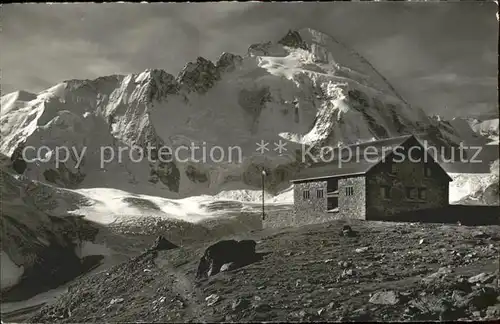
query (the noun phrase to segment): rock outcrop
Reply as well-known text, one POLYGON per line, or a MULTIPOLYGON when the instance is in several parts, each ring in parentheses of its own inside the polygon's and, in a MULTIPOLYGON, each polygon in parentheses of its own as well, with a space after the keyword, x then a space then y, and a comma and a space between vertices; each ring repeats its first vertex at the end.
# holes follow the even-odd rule
POLYGON ((196 278, 201 279, 215 275, 221 271, 221 267, 226 264, 232 264, 225 266, 226 271, 229 267, 233 269, 255 262, 259 260, 259 255, 255 253, 256 242, 252 240, 244 240, 240 241, 230 240, 222 240, 208 247, 205 252, 199 263, 196 278))
POLYGON ((150 250, 155 251, 169 250, 174 249, 179 247, 175 244, 171 242, 164 237, 163 236, 159 236, 155 241, 150 249, 150 250))

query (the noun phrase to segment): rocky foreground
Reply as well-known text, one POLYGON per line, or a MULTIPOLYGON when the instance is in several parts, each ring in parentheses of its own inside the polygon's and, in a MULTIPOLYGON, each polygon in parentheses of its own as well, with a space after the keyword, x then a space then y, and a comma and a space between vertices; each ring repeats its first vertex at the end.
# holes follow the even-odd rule
POLYGON ((41 309, 29 322, 127 322, 300 321, 398 321, 421 320, 491 320, 500 318, 500 301, 498 285, 500 225, 473 227, 456 225, 372 222, 349 222, 352 231, 341 231, 346 222, 337 221, 331 223, 304 227, 254 232, 236 239, 245 240, 240 254, 234 252, 234 244, 226 242, 207 249, 214 242, 177 247, 178 243, 159 242, 139 257, 98 274, 77 280, 56 303, 41 309), (221 248, 233 249, 221 254, 221 248), (228 260, 239 256, 239 260, 228 260))

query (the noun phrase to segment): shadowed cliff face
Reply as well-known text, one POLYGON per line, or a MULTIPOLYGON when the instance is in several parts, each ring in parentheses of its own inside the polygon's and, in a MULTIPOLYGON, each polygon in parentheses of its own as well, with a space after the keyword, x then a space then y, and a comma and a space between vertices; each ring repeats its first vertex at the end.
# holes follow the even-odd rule
POLYGON ((300 34, 296 31, 292 31, 290 30, 282 39, 277 42, 282 45, 294 48, 300 48, 305 50, 309 50, 310 48, 306 42, 301 38, 300 34))
POLYGON ((257 90, 250 90, 242 89, 238 95, 238 103, 243 109, 248 116, 249 123, 248 128, 252 134, 255 134, 257 131, 258 122, 261 117, 261 113, 265 106, 266 102, 270 102, 271 101, 269 89, 267 88, 262 88, 257 90))
POLYGON ((92 268, 99 265, 103 256, 97 255, 80 258, 77 253, 80 244, 84 241, 93 241, 98 231, 95 225, 80 219, 68 220, 56 217, 49 217, 52 224, 51 228, 46 230, 47 241, 42 244, 38 241, 39 233, 32 233, 30 229, 21 223, 17 222, 7 215, 3 215, 3 222, 10 234, 2 238, 2 247, 8 251, 15 250, 17 260, 24 259, 21 265, 24 271, 19 283, 12 288, 2 289, 2 302, 10 302, 26 300, 38 294, 60 286, 80 275, 87 272, 92 268), (23 248, 14 247, 12 242, 23 242, 23 248))
POLYGON ((180 172, 179 170, 174 162, 168 162, 164 163, 160 163, 157 168, 156 173, 160 181, 168 187, 170 191, 175 192, 179 191, 180 172))
POLYGON ((41 291, 53 288, 81 273, 88 264, 83 265, 77 254, 79 246, 83 241, 93 241, 98 231, 98 227, 78 216, 66 214, 58 216, 51 215, 51 213, 61 207, 71 210, 85 204, 85 199, 79 195, 71 192, 61 192, 56 188, 33 182, 25 178, 15 174, 8 164, 4 164, 0 168, 2 203, 0 230, 0 243, 2 251, 12 264, 2 264, 2 296, 4 300, 11 298, 16 299, 26 298, 41 291), (10 288, 12 283, 18 281, 24 288, 4 294, 10 288), (15 268, 19 269, 15 273, 11 273, 15 268), (42 290, 31 290, 35 287, 42 290), (13 280, 8 280, 10 275, 13 280))
MULTIPOLYGON (((78 254, 79 245, 86 241, 92 242, 97 234, 98 227, 80 218, 68 215, 66 218, 50 216, 47 224, 42 227, 31 228, 30 226, 37 222, 36 213, 29 216, 31 222, 24 223, 11 216, 6 212, 2 212, 2 234, 0 242, 2 247, 2 253, 6 253, 14 264, 22 269, 22 274, 17 285, 12 288, 8 286, 2 288, 2 302, 28 299, 37 294, 57 287, 85 272, 99 263, 101 257, 83 259, 79 258, 78 254)), ((2 268, 3 275, 11 269, 2 268)))

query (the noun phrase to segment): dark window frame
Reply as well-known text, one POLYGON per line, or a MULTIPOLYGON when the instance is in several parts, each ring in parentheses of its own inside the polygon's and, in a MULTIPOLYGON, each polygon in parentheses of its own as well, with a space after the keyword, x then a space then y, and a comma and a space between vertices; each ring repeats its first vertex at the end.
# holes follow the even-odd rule
POLYGON ((432 176, 432 168, 430 166, 426 165, 425 167, 424 165, 424 177, 429 178, 433 177, 432 176))
POLYGON ((405 187, 405 196, 407 200, 417 200, 418 198, 418 188, 410 186, 406 186, 408 187, 405 187), (412 192, 414 193, 414 197, 412 197, 412 192))
POLYGON ((390 169, 389 174, 393 176, 396 176, 398 174, 399 170, 398 166, 397 168, 398 163, 397 163, 393 161, 392 160, 390 167, 390 169))
POLYGON ((317 189, 316 193, 316 197, 319 199, 324 198, 324 190, 322 189, 317 189))
POLYGON ((384 199, 388 200, 392 199, 392 187, 387 185, 382 185, 380 187, 382 191, 381 193, 382 199, 384 199))
POLYGON ((427 200, 427 188, 423 187, 422 188, 418 188, 418 195, 417 195, 419 200, 427 200))
POLYGON ((354 195, 354 187, 351 185, 347 186, 345 188, 345 194, 346 196, 350 196, 354 195))
POLYGON ((302 191, 302 195, 303 199, 310 199, 310 190, 308 189, 306 189, 302 191))

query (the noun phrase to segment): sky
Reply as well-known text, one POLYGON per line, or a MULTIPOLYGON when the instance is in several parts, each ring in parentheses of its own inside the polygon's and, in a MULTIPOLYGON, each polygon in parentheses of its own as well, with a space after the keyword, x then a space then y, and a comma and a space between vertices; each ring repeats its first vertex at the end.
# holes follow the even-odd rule
POLYGON ((92 3, 70 4, 5 4, 1 9, 0 58, 2 94, 18 90, 38 92, 67 79, 90 79, 112 74, 139 73, 149 68, 159 68, 175 75, 189 62, 200 56, 214 60, 223 52, 245 54, 250 44, 280 39, 290 29, 310 27, 332 35, 359 52, 371 62, 411 104, 418 105, 428 112, 451 116, 497 111, 498 32, 497 7, 494 2, 452 2, 428 3, 376 2, 260 3, 256 2, 238 3, 223 2, 219 3, 116 3, 96 4, 92 3))

